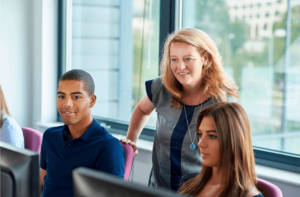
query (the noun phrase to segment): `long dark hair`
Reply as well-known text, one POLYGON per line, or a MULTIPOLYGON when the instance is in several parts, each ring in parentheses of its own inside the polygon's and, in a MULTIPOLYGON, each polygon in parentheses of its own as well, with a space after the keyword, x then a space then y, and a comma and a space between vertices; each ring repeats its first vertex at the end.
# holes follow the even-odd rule
POLYGON ((6 102, 3 91, 2 92, 2 88, 0 84, 0 128, 2 127, 3 119, 6 114, 10 116, 10 115, 6 102))
MULTIPOLYGON (((251 138, 250 124, 245 110, 237 103, 229 103, 226 102, 222 103, 217 103, 202 110, 199 114, 197 120, 197 131, 204 116, 210 116, 214 123, 220 145, 220 151, 221 155, 220 162, 220 169, 222 173, 222 183, 217 196, 237 196, 242 197, 247 196, 251 189, 257 185, 255 169, 255 162, 251 138)), ((178 192, 194 195, 196 195, 201 191, 212 176, 212 167, 203 166, 199 174, 182 185, 178 192)))

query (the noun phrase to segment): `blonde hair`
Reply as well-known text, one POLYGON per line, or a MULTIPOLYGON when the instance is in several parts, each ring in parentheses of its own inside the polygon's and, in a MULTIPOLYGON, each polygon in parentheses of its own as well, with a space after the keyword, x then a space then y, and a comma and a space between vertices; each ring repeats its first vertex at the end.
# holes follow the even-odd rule
POLYGON ((1 128, 4 116, 6 114, 10 116, 10 115, 6 102, 3 91, 2 92, 2 88, 0 84, 0 128, 1 128))
MULTIPOLYGON (((250 124, 245 110, 237 103, 229 103, 225 102, 223 103, 217 103, 207 107, 200 112, 197 119, 196 129, 198 129, 204 116, 210 116, 214 123, 220 145, 220 169, 222 173, 222 187, 218 192, 218 196, 247 196, 251 187, 257 186, 257 183, 255 169, 255 162, 251 138, 250 124)), ((201 191, 212 176, 212 167, 203 166, 199 174, 182 185, 178 192, 194 195, 196 195, 201 191)))
MULTIPOLYGON (((200 88, 203 92, 211 97, 215 97, 218 101, 222 102, 227 101, 226 96, 229 95, 237 99, 239 95, 237 90, 238 88, 234 80, 226 74, 223 68, 220 55, 217 47, 213 40, 205 33, 201 30, 190 28, 185 28, 173 33, 169 35, 164 45, 164 51, 162 56, 161 65, 160 65, 162 77, 162 81, 167 90, 172 94, 173 98, 172 104, 178 107, 178 101, 183 101, 183 88, 174 75, 170 67, 170 47, 172 43, 177 42, 186 43, 196 47, 199 52, 202 58, 206 51, 208 55, 208 62, 206 66, 202 70, 202 83, 200 88)), ((180 109, 180 103, 179 106, 180 109)))

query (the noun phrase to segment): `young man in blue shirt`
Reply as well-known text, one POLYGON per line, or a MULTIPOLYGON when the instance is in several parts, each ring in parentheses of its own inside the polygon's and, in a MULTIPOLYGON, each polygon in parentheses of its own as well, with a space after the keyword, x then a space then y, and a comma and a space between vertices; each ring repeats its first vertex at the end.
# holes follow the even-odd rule
POLYGON ((94 92, 95 87, 94 82, 90 74, 82 70, 69 70, 60 78, 57 95, 57 108, 65 125, 57 127, 53 127, 46 130, 43 136, 40 165, 41 167, 41 184, 43 188, 43 197, 52 196, 73 196, 72 170, 78 167, 82 166, 106 172, 124 178, 124 173, 125 153, 120 142, 110 134, 93 119, 91 115, 91 110, 96 101, 96 96, 94 92))

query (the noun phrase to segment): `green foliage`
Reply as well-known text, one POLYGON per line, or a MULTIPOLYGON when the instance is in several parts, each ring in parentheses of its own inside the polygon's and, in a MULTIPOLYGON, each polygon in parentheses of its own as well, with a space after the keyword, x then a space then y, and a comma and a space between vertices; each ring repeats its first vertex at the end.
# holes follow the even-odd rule
POLYGON ((159 28, 160 0, 152 0, 152 16, 151 20, 149 19, 150 11, 150 1, 143 1, 146 3, 144 12, 145 19, 137 16, 136 18, 143 22, 143 26, 138 29, 133 29, 134 51, 133 58, 134 62, 133 75, 133 101, 132 106, 134 107, 138 102, 145 94, 145 81, 156 78, 158 75, 159 59, 158 55, 159 41, 159 28))
MULTIPOLYGON (((300 6, 293 6, 291 10, 291 23, 290 27, 291 32, 290 43, 291 44, 299 37, 300 33, 300 6)), ((286 43, 285 37, 275 37, 274 40, 274 60, 275 64, 284 56, 285 48, 285 41, 286 43)), ((273 32, 274 32, 279 29, 286 29, 286 13, 285 13, 281 15, 282 20, 278 22, 276 22, 274 23, 273 28, 273 32)))
POLYGON ((228 25, 229 27, 230 33, 234 36, 231 40, 231 50, 236 53, 238 49, 242 48, 245 41, 245 32, 246 26, 244 22, 238 20, 228 25))
MULTIPOLYGON (((216 41, 220 54, 224 57, 224 61, 230 64, 233 69, 233 75, 239 87, 240 85, 241 71, 243 66, 248 66, 249 62, 253 66, 257 66, 261 67, 269 65, 269 53, 274 53, 274 66, 278 61, 279 59, 283 58, 285 49, 285 38, 281 38, 275 37, 273 41, 269 40, 270 38, 264 38, 261 42, 265 44, 265 46, 261 52, 250 52, 244 50, 244 46, 250 36, 250 30, 249 26, 245 21, 236 19, 232 21, 229 16, 229 9, 224 1, 214 0, 208 1, 196 1, 196 11, 197 9, 195 20, 197 21, 195 27, 204 31, 216 41), (269 48, 269 42, 274 42, 274 49, 269 48)), ((300 6, 292 6, 291 27, 291 43, 293 43, 300 33, 300 6)), ((282 20, 273 24, 273 32, 277 29, 285 29, 286 14, 285 13, 281 15, 282 20)))
POLYGON ((140 76, 142 80, 143 79, 140 75, 143 63, 142 60, 142 36, 140 32, 136 30, 133 32, 134 40, 134 55, 133 60, 134 65, 133 72, 133 100, 137 100, 139 97, 140 80, 140 76))

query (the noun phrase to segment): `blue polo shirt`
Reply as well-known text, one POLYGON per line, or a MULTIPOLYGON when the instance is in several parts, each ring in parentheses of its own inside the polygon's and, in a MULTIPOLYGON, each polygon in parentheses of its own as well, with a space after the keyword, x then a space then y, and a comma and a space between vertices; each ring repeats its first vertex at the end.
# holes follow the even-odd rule
POLYGON ((57 127, 53 127, 46 130, 43 136, 41 152, 41 159, 40 164, 41 168, 47 171, 47 173, 44 179, 43 197, 52 196, 73 196, 72 170, 81 166, 90 168, 113 174, 122 178, 124 177, 124 171, 125 155, 124 150, 120 142, 103 128, 99 124, 95 119, 86 131, 80 138, 74 138, 73 140, 68 136, 69 130, 67 125, 57 127))

